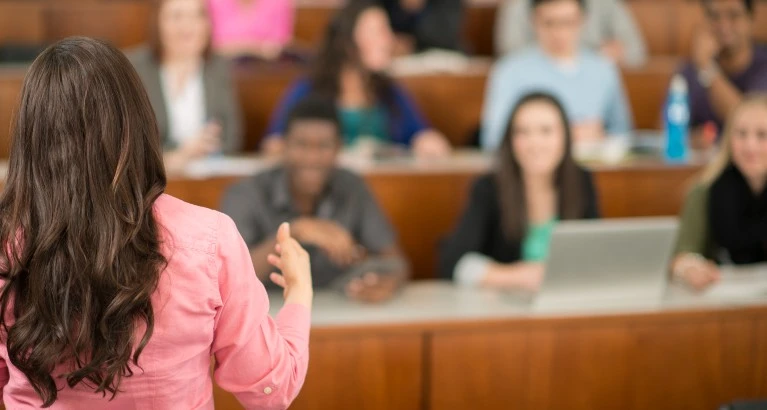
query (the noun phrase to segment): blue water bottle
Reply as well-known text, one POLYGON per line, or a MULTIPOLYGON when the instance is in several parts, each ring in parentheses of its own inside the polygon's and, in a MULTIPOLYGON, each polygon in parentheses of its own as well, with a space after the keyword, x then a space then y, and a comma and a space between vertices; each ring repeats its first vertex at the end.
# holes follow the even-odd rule
POLYGON ((688 145, 689 121, 690 113, 688 95, 688 84, 684 77, 677 74, 672 78, 664 115, 666 136, 665 157, 667 162, 679 163, 688 161, 688 145))

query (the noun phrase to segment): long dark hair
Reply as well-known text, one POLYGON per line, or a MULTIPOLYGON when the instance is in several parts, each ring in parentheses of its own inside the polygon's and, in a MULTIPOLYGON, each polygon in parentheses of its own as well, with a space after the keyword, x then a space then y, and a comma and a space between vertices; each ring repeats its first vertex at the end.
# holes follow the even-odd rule
POLYGON ((551 105, 559 114, 565 133, 565 150, 562 159, 555 172, 554 180, 558 195, 558 218, 563 219, 576 219, 583 218, 585 214, 586 200, 584 196, 584 172, 575 162, 572 156, 572 139, 570 123, 562 105, 556 98, 549 94, 540 92, 535 92, 522 97, 512 111, 508 121, 502 143, 498 151, 495 178, 499 194, 499 204, 501 211, 502 227, 509 240, 521 240, 525 235, 528 225, 528 213, 522 171, 512 147, 512 140, 516 119, 522 107, 530 103, 541 102, 551 105))
POLYGON ((58 388, 55 381, 63 377, 71 388, 83 382, 101 394, 117 394, 122 378, 132 376, 131 363, 136 364, 153 331, 154 315, 151 300, 166 260, 160 251, 159 228, 152 211, 154 201, 163 193, 166 183, 158 131, 153 111, 139 77, 122 53, 108 44, 87 38, 68 38, 48 48, 33 62, 24 81, 15 122, 7 183, 0 199, 0 244, 4 245, 0 267, 0 278, 5 282, 0 293, 0 322, 11 363, 24 373, 47 408, 56 401, 58 388))
POLYGON ((359 50, 354 37, 355 30, 362 13, 374 8, 386 12, 375 0, 354 0, 348 2, 335 16, 328 27, 311 75, 312 88, 318 93, 336 102, 340 93, 340 79, 342 70, 346 65, 351 65, 363 73, 368 96, 385 104, 389 110, 394 109, 394 89, 393 80, 384 72, 377 72, 366 69, 362 63, 359 50))

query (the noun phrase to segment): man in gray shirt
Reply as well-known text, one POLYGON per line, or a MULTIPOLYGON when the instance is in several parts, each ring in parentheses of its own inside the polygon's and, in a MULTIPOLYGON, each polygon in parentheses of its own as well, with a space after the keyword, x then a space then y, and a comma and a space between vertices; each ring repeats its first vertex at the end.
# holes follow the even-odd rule
POLYGON ((342 288, 350 297, 367 302, 376 302, 389 299, 408 276, 407 266, 396 242, 396 235, 362 178, 335 165, 342 145, 339 120, 334 102, 312 97, 298 103, 289 116, 285 136, 285 151, 282 165, 258 174, 231 187, 224 197, 222 211, 232 218, 250 249, 256 271, 262 280, 266 280, 271 270, 266 257, 276 247, 275 234, 280 224, 286 221, 291 223, 291 233, 310 253, 314 286, 320 288, 332 286, 342 288))

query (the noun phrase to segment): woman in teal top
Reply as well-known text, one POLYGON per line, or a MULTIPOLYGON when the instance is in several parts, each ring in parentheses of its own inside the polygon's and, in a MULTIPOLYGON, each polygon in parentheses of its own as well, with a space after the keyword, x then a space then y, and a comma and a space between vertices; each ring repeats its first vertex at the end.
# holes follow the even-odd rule
POLYGON ((543 277, 545 262, 548 256, 550 238, 557 221, 598 217, 597 198, 590 174, 575 163, 571 154, 570 124, 559 102, 549 94, 535 93, 522 98, 510 116, 502 145, 498 152, 498 163, 494 173, 479 178, 473 187, 468 206, 452 235, 443 243, 440 255, 440 269, 442 277, 454 279, 460 285, 536 291, 543 277))

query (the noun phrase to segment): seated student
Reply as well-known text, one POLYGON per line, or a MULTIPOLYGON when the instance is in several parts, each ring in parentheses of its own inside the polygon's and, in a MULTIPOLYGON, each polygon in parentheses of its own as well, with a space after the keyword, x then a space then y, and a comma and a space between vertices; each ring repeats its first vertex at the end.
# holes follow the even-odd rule
POLYGON ((461 50, 463 23, 463 5, 461 0, 379 0, 379 2, 386 10, 397 38, 396 54, 405 55, 425 51, 431 49, 461 50))
POLYGON ((707 22, 693 40, 691 59, 680 71, 688 83, 690 107, 690 125, 693 129, 692 140, 694 146, 705 148, 713 140, 705 137, 706 124, 716 125, 716 129, 721 130, 722 122, 739 103, 746 92, 767 91, 767 47, 755 43, 753 38, 754 18, 754 0, 702 0, 707 22))
POLYGON ((261 58, 267 60, 276 60, 292 40, 294 17, 295 12, 293 0, 208 0, 211 17, 213 25, 212 40, 214 49, 220 54, 230 57, 240 57, 245 56, 261 58))
POLYGON ((689 193, 682 212, 680 228, 671 269, 673 276, 698 289, 702 289, 717 281, 720 273, 717 263, 747 264, 767 261, 767 166, 767 96, 751 96, 744 99, 734 110, 726 127, 719 155, 704 173, 700 181, 689 193))
POLYGON ((583 17, 583 0, 533 0, 533 17, 539 45, 502 59, 493 68, 488 82, 483 111, 480 138, 481 146, 487 150, 495 150, 501 142, 509 111, 523 95, 533 90, 544 90, 558 96, 573 123, 574 142, 602 139, 604 135, 627 135, 632 129, 631 114, 619 71, 615 65, 607 59, 591 51, 579 47, 579 39, 583 17))
POLYGON ((352 145, 362 137, 372 138, 380 142, 411 146, 416 155, 439 156, 448 154, 451 148, 444 136, 429 127, 406 92, 385 73, 392 59, 393 37, 385 11, 372 0, 355 0, 347 4, 331 23, 311 76, 296 83, 283 99, 272 118, 264 148, 266 154, 275 154, 281 151, 283 143, 280 137, 285 132, 288 114, 296 103, 311 93, 326 96, 340 108, 343 142, 347 145, 352 145))
POLYGON ((127 54, 142 79, 156 115, 165 154, 165 164, 169 173, 179 173, 190 161, 221 151, 225 153, 235 153, 240 149, 242 129, 240 108, 235 93, 228 62, 210 53, 210 24, 204 0, 158 0, 152 18, 152 43, 127 54))
MULTIPOLYGON (((581 38, 582 44, 586 47, 599 52, 616 63, 631 66, 640 66, 647 61, 647 52, 642 34, 638 28, 630 11, 622 0, 585 0, 586 19, 581 38)), ((495 34, 496 53, 501 56, 518 51, 534 43, 535 38, 530 18, 530 12, 535 0, 506 0, 501 3, 497 16, 495 34)))
POLYGON ((523 97, 512 112, 504 132, 504 138, 498 152, 496 172, 482 177, 473 186, 468 205, 455 230, 443 244, 440 254, 440 273, 442 277, 452 278, 461 285, 511 289, 537 290, 542 279, 552 231, 558 220, 595 218, 599 215, 596 194, 590 174, 575 163, 571 154, 571 130, 564 109, 552 95, 533 93, 523 97))
POLYGON ((364 301, 375 302, 390 298, 408 276, 407 266, 399 249, 393 229, 363 181, 360 177, 335 165, 341 146, 340 127, 336 107, 324 98, 309 97, 295 105, 286 122, 284 160, 282 165, 258 174, 233 186, 225 195, 222 208, 235 222, 241 234, 250 248, 256 272, 269 273, 266 255, 274 248, 276 231, 282 221, 290 221, 292 235, 306 247, 311 256, 314 285, 318 287, 338 286, 345 274, 373 260, 395 260, 401 268, 386 272, 372 272, 352 278, 343 286, 350 297, 364 301))

